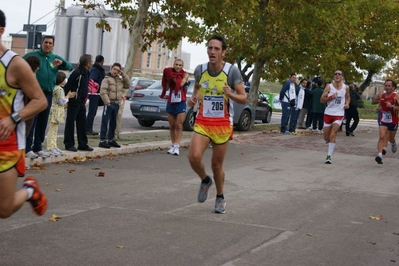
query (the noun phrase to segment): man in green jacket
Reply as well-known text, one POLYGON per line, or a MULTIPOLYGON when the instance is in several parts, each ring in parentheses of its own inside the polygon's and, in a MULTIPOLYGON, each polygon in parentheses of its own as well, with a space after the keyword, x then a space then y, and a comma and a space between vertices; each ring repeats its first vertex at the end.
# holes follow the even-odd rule
POLYGON ((322 79, 318 79, 317 84, 318 87, 313 91, 312 106, 312 112, 313 110, 312 117, 312 128, 314 133, 322 134, 323 132, 322 131, 324 122, 323 118, 324 116, 324 112, 326 105, 325 103, 320 103, 320 98, 323 93, 324 89, 323 87, 323 83, 322 79))
POLYGON ((48 118, 52 102, 52 97, 56 79, 57 72, 60 70, 71 70, 72 66, 70 62, 67 61, 63 58, 53 53, 55 39, 54 36, 45 36, 42 41, 40 50, 33 51, 28 53, 23 56, 24 58, 30 55, 34 55, 40 58, 40 67, 36 74, 36 77, 46 97, 48 104, 47 108, 43 111, 36 115, 33 124, 26 141, 26 158, 34 159, 40 156, 47 159, 51 154, 48 152, 42 150, 42 143, 44 142, 48 118))

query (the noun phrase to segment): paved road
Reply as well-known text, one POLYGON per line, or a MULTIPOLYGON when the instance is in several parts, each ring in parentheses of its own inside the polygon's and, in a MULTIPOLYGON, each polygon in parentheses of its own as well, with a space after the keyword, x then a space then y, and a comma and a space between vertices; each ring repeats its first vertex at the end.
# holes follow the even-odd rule
MULTIPOLYGON (((49 200, 48 211, 43 217, 35 217, 27 204, 12 217, 0 222, 0 265, 222 265, 227 266, 254 265, 372 265, 394 265, 399 262, 399 188, 397 170, 397 154, 388 153, 383 165, 377 165, 374 161, 377 133, 375 127, 365 127, 359 130, 355 138, 339 134, 332 165, 324 165, 327 147, 320 135, 303 133, 299 135, 263 134, 245 134, 237 133, 229 148, 225 164, 226 174, 225 194, 227 202, 227 214, 221 215, 212 213, 216 188, 211 187, 209 200, 202 204, 195 202, 200 181, 193 173, 187 161, 187 149, 183 148, 180 156, 166 155, 167 143, 146 144, 140 147, 141 152, 128 153, 118 156, 109 154, 100 158, 92 152, 85 162, 76 163, 46 164, 46 170, 29 170, 27 174, 37 176, 49 200), (48 221, 54 213, 62 218, 57 222, 48 221), (105 177, 98 177, 99 172, 103 172, 105 177), (371 219, 382 215, 382 220, 371 219)), ((209 173, 211 147, 205 151, 204 159, 209 173)))

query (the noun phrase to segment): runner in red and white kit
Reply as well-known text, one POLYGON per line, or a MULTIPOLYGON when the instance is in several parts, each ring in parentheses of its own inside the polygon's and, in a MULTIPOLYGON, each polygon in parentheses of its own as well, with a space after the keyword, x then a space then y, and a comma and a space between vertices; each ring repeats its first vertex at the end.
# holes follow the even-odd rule
POLYGON ((379 114, 378 118, 379 130, 379 138, 377 147, 378 149, 378 154, 375 158, 375 161, 379 164, 383 164, 382 159, 383 148, 386 144, 386 140, 388 135, 388 139, 391 144, 391 149, 394 154, 397 150, 395 138, 398 126, 399 95, 394 92, 396 88, 396 84, 392 79, 387 79, 384 84, 385 92, 381 93, 374 98, 372 102, 379 102, 379 114))
POLYGON ((343 74, 341 70, 337 69, 334 74, 333 82, 327 85, 320 99, 320 103, 328 103, 324 113, 324 124, 323 128, 324 134, 324 139, 328 145, 328 150, 327 157, 325 163, 327 164, 331 164, 331 158, 333 151, 335 147, 336 139, 336 135, 342 123, 345 112, 345 109, 349 108, 350 96, 349 91, 349 87, 344 84, 343 74))

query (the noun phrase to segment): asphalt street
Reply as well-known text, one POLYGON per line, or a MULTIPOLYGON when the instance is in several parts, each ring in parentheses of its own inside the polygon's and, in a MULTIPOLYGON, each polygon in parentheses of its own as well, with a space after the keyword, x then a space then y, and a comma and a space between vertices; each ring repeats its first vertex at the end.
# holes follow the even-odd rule
MULTIPOLYGON (((49 200, 48 211, 38 218, 27 203, 11 218, 0 221, 0 265, 222 265, 226 266, 253 265, 396 265, 399 261, 399 190, 397 168, 397 155, 388 151, 382 165, 375 163, 377 133, 375 126, 362 126, 352 138, 339 133, 332 166, 324 164, 327 147, 320 135, 302 132, 297 135, 282 135, 277 133, 235 134, 235 139, 231 141, 224 165, 226 176, 225 186, 226 214, 213 214, 215 188, 211 186, 209 199, 204 203, 196 202, 200 181, 191 170, 187 158, 189 140, 184 140, 180 156, 166 155, 167 142, 137 144, 115 154, 114 149, 103 155, 98 149, 91 153, 68 153, 65 157, 75 160, 54 162, 46 161, 44 169, 32 168, 26 174, 36 176, 49 200)), ((208 148, 203 156, 209 174, 212 148, 208 148)), ((22 177, 18 182, 18 188, 22 183, 22 177)))

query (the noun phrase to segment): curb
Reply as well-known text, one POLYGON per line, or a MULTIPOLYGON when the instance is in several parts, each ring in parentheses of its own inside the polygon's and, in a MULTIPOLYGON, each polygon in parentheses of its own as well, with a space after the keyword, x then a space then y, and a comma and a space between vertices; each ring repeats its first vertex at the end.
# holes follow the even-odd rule
MULTIPOLYGON (((163 141, 149 142, 139 143, 124 145, 120 148, 114 148, 106 149, 97 147, 93 147, 94 150, 89 152, 87 151, 80 151, 74 152, 68 151, 64 151, 64 155, 56 156, 52 156, 48 158, 41 158, 41 157, 34 159, 24 158, 27 165, 31 166, 39 164, 39 165, 57 163, 73 160, 79 161, 79 158, 88 158, 101 157, 109 155, 117 155, 135 153, 155 150, 160 148, 161 150, 169 148, 171 144, 169 139, 168 141, 163 141)), ((180 146, 188 146, 190 142, 190 139, 182 139, 180 146)))

